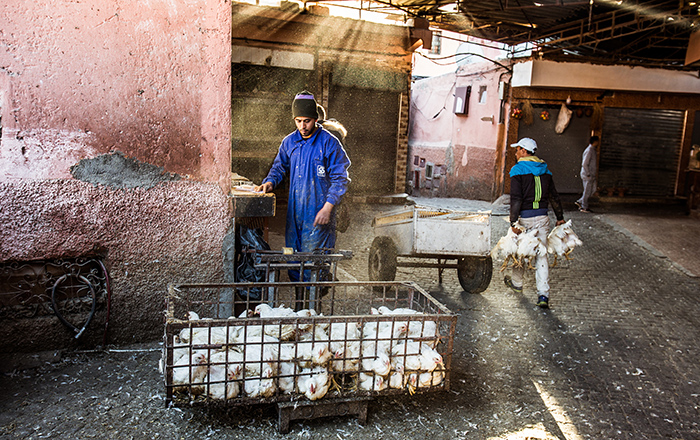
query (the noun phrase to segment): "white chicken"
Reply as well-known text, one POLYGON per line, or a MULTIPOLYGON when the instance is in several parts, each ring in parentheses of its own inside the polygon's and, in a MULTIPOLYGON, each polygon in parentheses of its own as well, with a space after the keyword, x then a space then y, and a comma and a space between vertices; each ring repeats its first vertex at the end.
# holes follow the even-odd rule
POLYGON ((278 381, 278 386, 285 394, 290 394, 296 391, 296 379, 301 367, 296 363, 297 349, 295 343, 282 343, 279 348, 278 381))
MULTIPOLYGON (((381 338, 388 338, 395 339, 406 333, 408 329, 408 321, 403 320, 399 320, 395 319, 376 322, 367 322, 363 327, 363 338, 375 338, 375 328, 377 328, 381 338)), ((385 306, 381 306, 375 310, 373 307, 371 313, 387 316, 413 315, 421 313, 409 308, 397 308, 392 310, 385 306)))
POLYGON ((421 373, 418 377, 417 383, 417 387, 421 387, 425 388, 437 386, 443 382, 445 375, 444 369, 439 368, 429 372, 425 372, 421 373))
MULTIPOLYGON (((435 321, 411 318, 409 321, 382 321, 378 323, 366 323, 363 329, 363 338, 370 339, 375 337, 376 328, 380 329, 377 331, 381 334, 380 339, 390 338, 395 339, 400 338, 405 334, 408 339, 435 339, 432 343, 436 345, 439 337, 437 324, 435 321), (391 332, 391 336, 387 335, 391 332)), ((391 309, 385 306, 371 309, 373 314, 388 315, 422 315, 421 312, 408 308, 401 308, 391 309)))
POLYGON ((243 310, 238 316, 239 319, 243 319, 252 317, 254 315, 254 311, 247 309, 245 310, 243 310))
POLYGON ((571 226, 571 219, 566 222, 552 229, 547 238, 547 249, 549 253, 553 254, 555 258, 552 266, 556 266, 558 257, 562 257, 562 256, 568 260, 572 259, 569 255, 576 246, 582 245, 582 242, 574 232, 571 226))
POLYGON ((385 306, 381 306, 375 309, 378 314, 387 315, 403 315, 418 314, 419 312, 415 310, 408 308, 399 308, 391 309, 385 306))
POLYGON ((520 234, 520 237, 518 243, 518 249, 516 254, 518 262, 518 265, 522 265, 525 259, 526 261, 527 259, 529 268, 534 269, 534 267, 531 262, 535 258, 539 255, 546 255, 547 250, 545 245, 542 242, 541 237, 538 236, 539 230, 535 229, 531 230, 520 234))
POLYGON ((181 330, 178 335, 178 340, 182 343, 184 344, 189 343, 190 339, 191 338, 193 334, 197 329, 196 327, 186 327, 181 330))
POLYGON ((433 371, 439 365, 443 363, 442 356, 435 350, 426 344, 415 341, 407 341, 399 344, 392 348, 392 368, 396 371, 403 373, 413 371, 433 371))
MULTIPOLYGON (((208 370, 207 366, 208 362, 208 352, 201 350, 193 352, 191 358, 189 355, 183 356, 173 365, 173 384, 178 385, 190 385, 202 383, 207 374, 208 370)), ((199 390, 198 386, 193 392, 199 390)))
POLYGON ((360 372, 358 376, 358 380, 357 385, 358 389, 366 391, 380 391, 388 388, 388 384, 386 380, 382 376, 371 373, 368 374, 360 372))
POLYGON ((583 244, 581 240, 579 238, 570 227, 567 229, 566 242, 567 246, 572 250, 577 246, 579 246, 583 244))
POLYGON ((340 372, 355 372, 359 370, 359 362, 361 345, 360 341, 350 341, 333 351, 333 356, 331 364, 331 368, 335 371, 340 372))
POLYGON ((196 312, 192 311, 188 311, 187 314, 187 319, 190 320, 200 320, 200 318, 198 314, 196 312))
MULTIPOLYGON (((309 318, 318 315, 316 311, 312 309, 303 309, 296 312, 296 316, 304 318, 309 318)), ((313 326, 312 322, 299 322, 298 325, 298 332, 301 333, 305 332, 310 331, 313 326)))
POLYGON ((238 381, 241 377, 241 366, 237 365, 228 367, 224 365, 211 365, 209 368, 209 373, 207 377, 204 381, 207 385, 207 395, 212 398, 221 400, 230 399, 237 397, 240 391, 240 385, 238 381))
POLYGON ((512 228, 508 228, 508 231, 505 236, 501 237, 492 250, 491 255, 494 260, 498 260, 503 259, 503 263, 501 267, 501 272, 507 267, 510 260, 513 260, 513 265, 517 265, 517 256, 519 236, 513 232, 512 228))
MULTIPOLYGON (((248 325, 245 331, 249 333, 264 333, 275 338, 282 340, 289 340, 295 337, 298 327, 295 323, 284 324, 278 323, 263 323, 263 325, 248 325)), ((252 314, 258 315, 262 318, 296 318, 297 314, 293 310, 282 305, 278 307, 273 308, 267 304, 262 303, 257 306, 252 314)))
MULTIPOLYGON (((263 349, 262 360, 261 355, 260 346, 253 345, 245 347, 245 363, 243 353, 235 349, 213 353, 210 360, 211 365, 224 364, 231 368, 238 370, 237 379, 245 378, 246 382, 245 387, 252 389, 256 387, 261 388, 261 393, 266 394, 265 388, 269 387, 269 383, 265 382, 261 383, 260 379, 269 379, 274 377, 277 370, 276 354, 273 352, 266 353, 263 349)), ((246 394, 250 394, 248 390, 246 394)))
POLYGON ((292 309, 284 306, 283 304, 277 307, 272 307, 267 304, 263 303, 256 306, 254 310, 254 314, 258 315, 262 318, 279 317, 279 318, 286 317, 296 317, 297 313, 292 309))
POLYGON ((426 343, 430 344, 434 347, 439 341, 439 335, 437 322, 430 320, 413 320, 408 322, 407 338, 412 339, 420 339, 426 343))
POLYGON ((395 371, 397 371, 403 374, 414 371, 419 371, 421 368, 421 361, 420 344, 414 341, 411 341, 399 344, 393 347, 391 353, 391 368, 395 371))
POLYGON ((244 389, 247 396, 255 398, 263 398, 270 397, 276 393, 276 388, 274 379, 270 378, 265 378, 256 377, 244 380, 244 389))
POLYGON ((302 364, 308 363, 315 365, 322 365, 326 364, 332 355, 329 350, 329 346, 327 342, 308 340, 309 341, 304 341, 285 343, 280 346, 281 354, 281 358, 285 360, 294 360, 302 364))
MULTIPOLYGON (((192 351, 192 348, 190 344, 183 343, 179 342, 173 342, 173 365, 177 364, 183 356, 189 356, 192 351)), ((159 363, 159 371, 164 374, 166 362, 166 352, 164 349, 159 363)))
POLYGON ((385 352, 380 352, 375 356, 370 355, 366 357, 363 356, 361 362, 362 366, 362 370, 366 373, 371 372, 379 376, 385 377, 390 373, 391 369, 391 359, 385 352))
POLYGON ((226 345, 236 342, 242 327, 238 326, 213 326, 211 327, 201 327, 193 331, 191 342, 194 345, 202 344, 203 345, 209 344, 222 345, 226 345))
POLYGON ((317 366, 311 369, 303 369, 298 377, 297 386, 300 393, 304 393, 307 398, 311 400, 316 400, 325 396, 328 391, 330 383, 330 378, 328 370, 325 367, 317 366))
POLYGON ((407 380, 406 379, 407 384, 406 385, 409 392, 409 394, 413 395, 416 391, 418 384, 419 373, 414 372, 409 374, 407 380))
POLYGON ((396 389, 402 389, 406 386, 408 377, 402 373, 398 371, 392 371, 389 377, 389 387, 396 389))
POLYGON ((443 358, 441 354, 434 349, 425 344, 422 344, 421 349, 421 370, 424 371, 430 372, 434 371, 437 367, 443 365, 443 358))
POLYGON ((267 335, 249 335, 246 342, 232 347, 229 351, 229 356, 236 352, 240 353, 241 358, 240 362, 243 362, 243 357, 245 360, 245 373, 246 377, 270 377, 275 373, 276 369, 277 361, 279 357, 279 340, 267 335))
POLYGON ((337 371, 355 371, 358 365, 361 333, 358 323, 354 322, 339 322, 333 323, 329 326, 330 334, 330 349, 332 353, 333 361, 332 368, 337 371))
MULTIPOLYGON (((181 330, 178 336, 178 338, 181 342, 186 343, 190 341, 191 334, 195 331, 199 329, 196 327, 186 327, 181 330)), ((189 321, 198 321, 200 320, 199 316, 196 312, 192 311, 188 311, 186 314, 186 319, 189 321)))
POLYGON ((327 344, 330 340, 330 336, 327 331, 329 326, 326 324, 317 324, 311 327, 308 331, 304 332, 299 335, 298 339, 304 341, 325 341, 327 344))
POLYGON ((333 354, 330 349, 330 346, 327 338, 325 341, 312 339, 310 335, 306 338, 296 343, 296 359, 303 367, 308 368, 312 367, 314 365, 324 365, 332 358, 333 354))
POLYGON ((296 379, 301 369, 295 361, 283 361, 279 363, 278 374, 278 386, 281 391, 286 394, 293 394, 296 390, 296 379))
POLYGON ((242 353, 236 350, 230 349, 232 350, 227 350, 219 351, 212 353, 209 360, 211 364, 242 364, 243 358, 242 353))
POLYGON ((391 369, 390 353, 392 346, 396 344, 398 339, 407 329, 407 322, 400 323, 392 321, 384 322, 368 322, 363 325, 363 339, 360 348, 360 355, 362 368, 365 372, 372 371, 382 376, 386 376, 391 369))
POLYGON ((444 379, 444 367, 442 357, 435 349, 440 340, 439 323, 416 310, 400 307, 393 309, 383 306, 371 310, 377 317, 372 320, 333 320, 323 317, 309 308, 296 312, 282 305, 274 308, 267 304, 259 304, 254 309, 244 312, 239 319, 246 319, 254 315, 259 322, 241 326, 223 325, 217 322, 203 323, 195 313, 189 314, 191 324, 176 336, 173 344, 175 363, 173 374, 176 387, 190 390, 191 394, 206 393, 207 397, 217 400, 233 399, 242 394, 250 398, 268 398, 278 395, 304 394, 309 400, 317 400, 327 396, 332 385, 342 392, 336 380, 342 377, 342 382, 353 380, 357 390, 376 392, 389 388, 414 392, 419 388, 441 383, 444 379))
POLYGON ((365 322, 362 327, 362 339, 369 342, 376 342, 381 346, 391 346, 393 341, 399 338, 408 331, 408 321, 399 321, 391 320, 389 321, 375 321, 365 322))
POLYGON ((219 344, 228 344, 236 338, 242 327, 240 326, 216 326, 212 325, 213 319, 200 319, 199 315, 193 311, 187 313, 189 321, 193 322, 197 321, 209 324, 205 326, 195 326, 191 324, 187 327, 182 329, 178 334, 178 338, 181 343, 188 343, 192 345, 219 344))
POLYGON ((318 316, 318 313, 313 309, 302 309, 296 312, 297 316, 301 317, 305 317, 318 316))
POLYGON ((330 334, 331 346, 333 347, 334 343, 342 343, 347 340, 359 340, 361 335, 360 327, 357 322, 336 322, 330 324, 330 334))

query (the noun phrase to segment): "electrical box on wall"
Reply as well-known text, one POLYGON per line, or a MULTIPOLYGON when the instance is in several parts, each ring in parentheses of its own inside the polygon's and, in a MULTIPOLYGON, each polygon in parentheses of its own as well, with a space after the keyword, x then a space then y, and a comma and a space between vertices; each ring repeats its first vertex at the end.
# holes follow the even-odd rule
POLYGON ((507 99, 508 89, 508 85, 506 82, 500 81, 502 82, 499 82, 498 94, 500 100, 505 100, 507 99))
POLYGON ((471 92, 471 86, 465 86, 463 87, 457 87, 455 93, 454 109, 454 113, 457 114, 467 115, 469 107, 469 99, 471 92))

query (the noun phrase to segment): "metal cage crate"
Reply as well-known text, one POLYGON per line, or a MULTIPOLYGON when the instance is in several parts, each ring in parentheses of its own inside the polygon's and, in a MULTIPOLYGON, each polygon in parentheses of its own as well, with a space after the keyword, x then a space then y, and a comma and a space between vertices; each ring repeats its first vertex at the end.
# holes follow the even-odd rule
POLYGON ((343 282, 279 283, 173 284, 168 289, 163 355, 161 365, 165 381, 167 405, 225 404, 236 405, 295 402, 302 404, 367 399, 376 396, 449 390, 454 338, 457 316, 413 282, 343 282), (298 290, 312 288, 328 292, 317 301, 315 312, 305 309, 280 317, 261 317, 251 313, 255 310, 286 307, 294 311, 298 290), (314 374, 325 369, 327 377, 327 391, 322 395, 310 395, 302 390, 314 374), (440 360, 430 372, 415 360, 425 351, 431 353, 425 346, 438 353, 440 360), (305 361, 309 346, 316 350, 325 344, 331 353, 321 364, 305 361), (390 372, 381 380, 381 372, 371 366, 384 350, 390 354, 390 372), (248 299, 251 289, 275 290, 271 300, 253 302, 248 299), (222 308, 236 311, 236 315, 226 319, 216 318, 222 308), (231 298, 234 304, 222 304, 222 298, 231 298), (266 383, 265 392, 261 392, 262 382, 266 383), (282 353, 293 353, 291 357, 282 353))

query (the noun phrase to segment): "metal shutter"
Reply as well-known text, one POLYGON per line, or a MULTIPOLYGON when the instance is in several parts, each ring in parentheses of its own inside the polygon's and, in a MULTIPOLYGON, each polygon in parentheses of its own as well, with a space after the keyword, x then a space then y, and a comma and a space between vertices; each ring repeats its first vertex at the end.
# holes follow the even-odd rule
POLYGON ((598 188, 625 188, 627 196, 646 197, 673 197, 682 139, 685 111, 641 109, 606 108, 600 153, 598 188))

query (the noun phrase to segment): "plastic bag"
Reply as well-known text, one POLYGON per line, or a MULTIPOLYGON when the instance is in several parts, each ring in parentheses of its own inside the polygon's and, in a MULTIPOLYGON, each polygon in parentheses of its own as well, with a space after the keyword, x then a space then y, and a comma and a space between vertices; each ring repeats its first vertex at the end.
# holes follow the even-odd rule
MULTIPOLYGON (((237 265, 236 263, 235 278, 236 282, 265 282, 265 270, 261 269, 256 269, 255 265, 261 263, 260 256, 255 253, 247 252, 251 250, 270 250, 270 246, 264 240, 262 230, 241 225, 238 227, 238 234, 237 247, 239 250, 236 255, 237 265)), ((252 301, 259 301, 262 296, 262 288, 257 287, 250 289, 238 289, 238 293, 243 299, 247 298, 252 301)))
POLYGON ((557 119, 555 126, 555 132, 558 134, 562 134, 567 127, 570 122, 573 112, 567 108, 566 104, 562 104, 557 119))

